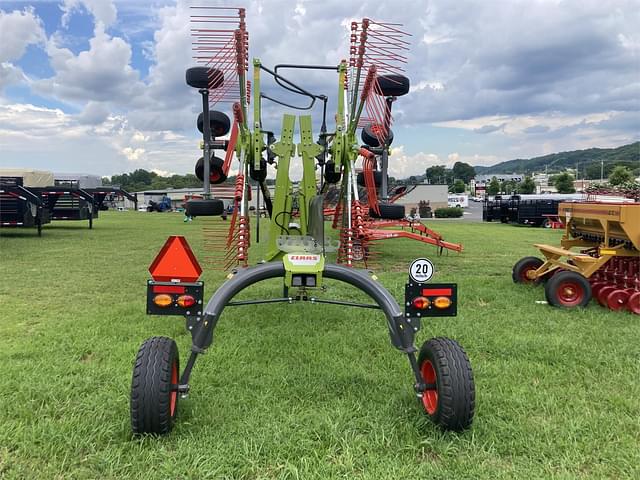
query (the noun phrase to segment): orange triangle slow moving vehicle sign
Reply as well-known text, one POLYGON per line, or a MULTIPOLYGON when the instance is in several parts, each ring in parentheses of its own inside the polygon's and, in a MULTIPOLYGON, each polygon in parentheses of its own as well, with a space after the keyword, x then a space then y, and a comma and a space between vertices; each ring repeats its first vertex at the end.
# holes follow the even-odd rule
POLYGON ((155 281, 170 281, 193 282, 197 280, 202 272, 202 269, 198 263, 189 245, 184 236, 170 236, 150 266, 149 271, 155 281))

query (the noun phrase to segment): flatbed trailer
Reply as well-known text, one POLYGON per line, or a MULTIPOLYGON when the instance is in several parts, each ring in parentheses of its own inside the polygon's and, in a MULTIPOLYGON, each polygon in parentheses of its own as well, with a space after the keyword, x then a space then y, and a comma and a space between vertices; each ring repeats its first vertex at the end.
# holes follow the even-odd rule
POLYGON ((98 186, 100 187, 85 188, 84 190, 93 196, 94 200, 94 209, 93 214, 94 218, 98 218, 98 211, 104 209, 104 203, 107 196, 113 195, 122 196, 134 202, 135 210, 137 210, 137 196, 126 191, 118 187, 106 186, 98 186))
POLYGON ((0 228, 37 228, 38 236, 42 236, 42 226, 51 222, 50 212, 46 207, 40 196, 26 187, 16 184, 15 180, 10 180, 5 177, 0 179, 0 228))
POLYGON ((88 220, 89 228, 92 229, 94 216, 94 197, 83 189, 64 186, 51 186, 49 187, 30 188, 30 190, 40 196, 43 202, 44 207, 49 211, 51 220, 71 221, 88 220))

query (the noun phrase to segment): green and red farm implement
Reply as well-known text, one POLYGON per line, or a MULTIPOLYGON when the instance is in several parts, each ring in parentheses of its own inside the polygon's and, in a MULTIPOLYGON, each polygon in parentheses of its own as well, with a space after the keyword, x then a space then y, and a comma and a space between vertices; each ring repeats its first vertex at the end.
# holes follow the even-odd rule
MULTIPOLYGON (((234 268, 206 303, 200 267, 183 236, 171 236, 150 268, 153 278, 147 285, 147 314, 184 316, 193 342, 185 369, 180 372, 177 346, 173 339, 153 336, 141 345, 134 368, 131 395, 131 416, 133 433, 169 433, 175 421, 179 400, 190 392, 190 378, 196 359, 212 345, 214 330, 226 307, 279 303, 329 304, 383 310, 391 345, 407 356, 413 377, 415 393, 428 416, 443 429, 465 430, 473 421, 475 394, 473 375, 467 355, 456 341, 442 337, 432 338, 416 349, 414 342, 424 317, 457 315, 457 285, 427 283, 434 267, 425 259, 414 262, 403 300, 404 310, 370 270, 354 268, 356 263, 367 259, 368 242, 393 234, 383 227, 399 224, 405 209, 388 201, 386 180, 391 129, 391 107, 398 97, 409 93, 409 79, 401 73, 408 42, 399 25, 364 20, 351 24, 350 58, 333 65, 278 64, 271 69, 256 58, 249 64, 245 9, 202 7, 193 9, 192 30, 196 60, 203 65, 186 70, 186 82, 201 93, 203 110, 198 125, 203 134, 203 157, 195 167, 204 184, 203 198, 186 201, 186 213, 192 217, 210 217, 222 214, 222 201, 210 197, 210 184, 224 182, 236 164, 234 207, 229 229, 217 251, 219 263, 234 268), (256 194, 262 194, 270 217, 266 253, 262 262, 249 267, 251 180, 257 184, 256 194), (304 88, 283 75, 283 71, 292 69, 335 74, 336 109, 334 129, 327 128, 327 96, 304 88), (263 126, 262 103, 266 100, 291 109, 311 110, 317 102, 323 104, 319 136, 314 137, 312 115, 283 114, 279 138, 263 126), (340 201, 333 218, 340 235, 337 242, 325 234, 323 195, 328 185, 340 185, 340 201), (264 280, 282 278, 282 295, 273 299, 233 300, 237 294, 264 280), (343 282, 368 295, 374 301, 368 304, 322 297, 327 283, 343 282), (261 89, 264 74, 290 96, 277 98, 261 89), (356 162, 364 162, 361 180, 369 192, 369 202, 359 202, 356 162), (301 162, 302 178, 296 185, 290 178, 290 168, 297 158, 301 162), (269 166, 276 167, 275 189, 272 197, 266 183, 269 166), (232 105, 233 119, 209 106, 227 102, 232 105), (325 253, 336 250, 339 264, 328 263, 325 253), (307 99, 305 105, 293 104, 290 97, 307 99), (211 155, 215 149, 224 151, 224 159, 211 155), (363 146, 356 133, 363 128, 363 146), (250 68, 253 73, 251 83, 246 77, 250 68)), ((433 231, 418 227, 412 233, 443 249, 452 247, 433 231)))

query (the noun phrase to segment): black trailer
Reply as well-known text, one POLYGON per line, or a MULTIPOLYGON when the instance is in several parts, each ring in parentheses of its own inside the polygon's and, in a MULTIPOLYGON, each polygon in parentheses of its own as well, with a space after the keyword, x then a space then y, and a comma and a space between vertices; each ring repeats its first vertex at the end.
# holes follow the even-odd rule
POLYGON ((490 221, 498 220, 503 223, 510 223, 523 225, 540 226, 547 226, 550 215, 556 215, 558 211, 558 204, 564 200, 557 198, 543 198, 523 199, 520 195, 515 195, 509 198, 502 198, 497 196, 492 200, 485 199, 483 206, 483 221, 492 222, 490 221))
POLYGON ((550 216, 558 214, 558 206, 561 200, 553 199, 546 200, 540 199, 535 200, 518 200, 516 213, 516 218, 515 222, 519 224, 548 227, 550 222, 550 216))
POLYGON ((94 218, 98 216, 98 210, 108 210, 108 205, 104 202, 109 201, 113 201, 118 197, 123 197, 128 199, 133 202, 137 211, 137 196, 126 191, 118 187, 108 186, 98 186, 100 187, 85 188, 84 190, 91 194, 94 199, 94 218))
POLYGON ((18 177, 0 177, 0 227, 5 228, 37 228, 38 235, 42 236, 42 226, 51 222, 50 212, 40 196, 29 188, 22 186, 22 178, 18 177))
POLYGON ((46 209, 48 209, 52 220, 88 220, 89 228, 92 229, 94 216, 94 197, 89 193, 83 189, 66 186, 48 186, 50 187, 30 188, 31 191, 38 194, 41 198, 46 209))
POLYGON ((492 201, 486 198, 483 204, 483 221, 491 222, 495 220, 499 220, 503 223, 509 223, 509 202, 505 199, 504 201, 500 196, 496 196, 492 201))

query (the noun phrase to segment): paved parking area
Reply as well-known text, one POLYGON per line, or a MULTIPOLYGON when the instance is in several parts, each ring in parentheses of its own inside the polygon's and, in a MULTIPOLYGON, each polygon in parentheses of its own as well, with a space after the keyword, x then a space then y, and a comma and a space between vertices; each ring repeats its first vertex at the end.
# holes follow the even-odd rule
POLYGON ((439 219, 435 218, 427 219, 428 221, 451 220, 470 221, 475 222, 482 222, 482 216, 483 202, 475 202, 469 201, 469 207, 463 209, 464 214, 462 218, 456 219, 446 218, 448 219, 439 219))
POLYGON ((482 222, 482 216, 483 202, 477 202, 469 201, 469 207, 464 209, 464 214, 462 218, 468 221, 473 221, 482 222))

